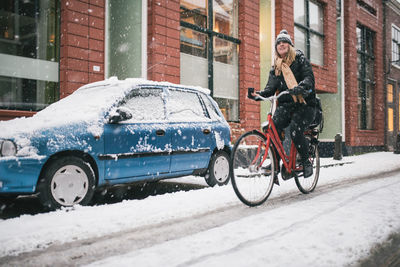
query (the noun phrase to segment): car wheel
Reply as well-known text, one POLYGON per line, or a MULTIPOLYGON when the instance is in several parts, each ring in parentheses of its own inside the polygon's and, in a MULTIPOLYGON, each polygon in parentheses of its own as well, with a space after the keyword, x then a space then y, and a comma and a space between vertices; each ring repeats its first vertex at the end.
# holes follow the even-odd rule
POLYGON ((39 198, 44 207, 53 210, 64 206, 65 207, 72 206, 77 204, 84 205, 88 204, 94 194, 95 182, 94 172, 88 163, 77 157, 71 156, 67 156, 59 159, 51 163, 45 171, 40 179, 38 187, 39 198))
POLYGON ((210 161, 209 167, 207 172, 205 176, 205 180, 208 185, 212 187, 216 185, 217 184, 221 186, 226 184, 229 182, 230 176, 230 163, 229 156, 226 152, 222 151, 217 151, 219 152, 214 153, 210 161))

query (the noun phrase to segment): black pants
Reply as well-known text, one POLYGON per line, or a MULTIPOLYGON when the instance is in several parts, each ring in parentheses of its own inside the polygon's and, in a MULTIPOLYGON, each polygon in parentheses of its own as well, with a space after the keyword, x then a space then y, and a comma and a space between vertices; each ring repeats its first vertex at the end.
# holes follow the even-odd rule
POLYGON ((308 128, 313 121, 315 116, 315 109, 316 108, 302 104, 295 103, 297 104, 283 105, 279 105, 276 110, 273 116, 273 121, 276 127, 279 134, 287 127, 289 127, 291 138, 295 145, 297 150, 300 155, 303 162, 307 160, 309 156, 309 152, 308 149, 309 145, 307 140, 304 135, 304 131, 308 128))

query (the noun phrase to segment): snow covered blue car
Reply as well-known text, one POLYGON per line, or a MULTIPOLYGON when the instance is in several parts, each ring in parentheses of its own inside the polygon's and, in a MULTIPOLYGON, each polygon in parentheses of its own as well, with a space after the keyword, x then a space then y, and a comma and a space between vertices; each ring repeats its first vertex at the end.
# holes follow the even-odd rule
POLYGON ((210 186, 227 184, 230 177, 230 129, 220 110, 207 89, 136 79, 119 80, 113 78, 83 86, 71 95, 49 106, 32 117, 0 122, 0 194, 30 194, 37 193, 43 205, 51 209, 78 204, 88 204, 97 188, 110 185, 150 180, 156 180, 194 174, 204 176, 206 181, 210 186))

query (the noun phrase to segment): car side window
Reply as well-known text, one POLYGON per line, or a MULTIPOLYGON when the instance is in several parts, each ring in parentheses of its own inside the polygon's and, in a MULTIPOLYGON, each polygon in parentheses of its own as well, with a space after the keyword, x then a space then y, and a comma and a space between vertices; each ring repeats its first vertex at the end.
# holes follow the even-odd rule
POLYGON ((199 96, 194 92, 190 92, 181 90, 177 90, 169 89, 169 92, 167 100, 167 112, 169 121, 200 121, 209 120, 208 116, 204 109, 202 104, 201 104, 199 96))
POLYGON ((205 95, 201 94, 201 97, 206 107, 210 117, 213 120, 220 120, 221 118, 217 111, 215 106, 214 106, 209 98, 205 95))
POLYGON ((165 112, 164 103, 162 95, 162 89, 148 88, 142 88, 133 90, 131 94, 129 99, 121 106, 125 108, 129 109, 132 114, 132 119, 125 122, 129 123, 136 122, 159 121, 165 120, 165 112))

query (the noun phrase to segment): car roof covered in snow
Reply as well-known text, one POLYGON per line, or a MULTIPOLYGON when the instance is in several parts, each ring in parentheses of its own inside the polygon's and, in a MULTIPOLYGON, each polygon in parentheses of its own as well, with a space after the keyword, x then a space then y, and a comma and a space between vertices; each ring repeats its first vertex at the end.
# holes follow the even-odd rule
POLYGON ((195 91, 201 92, 209 95, 211 90, 197 86, 193 86, 181 85, 168 82, 159 82, 147 80, 139 78, 128 78, 124 80, 120 80, 116 77, 112 77, 105 80, 92 83, 80 87, 77 91, 82 91, 91 88, 97 87, 116 86, 120 86, 132 88, 133 87, 146 86, 169 87, 184 89, 189 89, 195 91))

